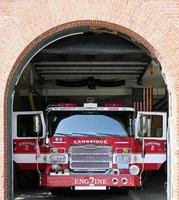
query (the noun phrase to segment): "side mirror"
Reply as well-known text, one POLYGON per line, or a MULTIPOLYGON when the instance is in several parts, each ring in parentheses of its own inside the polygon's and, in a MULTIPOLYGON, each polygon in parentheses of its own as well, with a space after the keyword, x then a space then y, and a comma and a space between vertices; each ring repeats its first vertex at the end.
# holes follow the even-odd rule
POLYGON ((140 116, 139 129, 139 133, 142 137, 146 136, 148 129, 148 121, 147 116, 143 115, 140 116))
POLYGON ((37 114, 33 116, 33 130, 35 134, 36 132, 37 136, 40 132, 41 130, 41 123, 40 116, 41 115, 37 114))

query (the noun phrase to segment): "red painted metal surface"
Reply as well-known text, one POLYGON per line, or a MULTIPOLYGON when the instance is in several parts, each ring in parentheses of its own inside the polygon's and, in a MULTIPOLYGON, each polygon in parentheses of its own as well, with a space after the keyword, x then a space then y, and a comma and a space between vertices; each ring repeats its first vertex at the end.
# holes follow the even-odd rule
MULTIPOLYGON (((112 151, 114 154, 119 153, 121 154, 124 150, 124 149, 128 149, 129 150, 131 154, 136 155, 135 154, 139 155, 140 154, 142 150, 142 146, 141 141, 140 139, 136 139, 132 137, 78 137, 51 137, 50 139, 51 147, 46 148, 43 144, 43 139, 41 139, 40 144, 40 153, 43 154, 49 154, 51 148, 56 148, 58 149, 58 153, 68 153, 68 150, 71 145, 83 145, 88 144, 105 145, 109 145, 112 147, 112 151)), ((14 140, 14 155, 34 155, 35 157, 36 152, 35 145, 36 147, 36 143, 35 139, 18 139, 14 140)), ((166 155, 166 148, 165 146, 166 142, 165 140, 145 139, 145 153, 146 155, 155 154, 160 154, 166 155)), ((27 170, 32 169, 36 169, 36 163, 31 163, 30 159, 28 163, 23 163, 23 159, 21 162, 17 163, 21 169, 27 170)), ((157 163, 150 161, 149 162, 144 164, 144 168, 147 170, 158 170, 160 167, 162 163, 157 163)), ((133 164, 137 164, 141 169, 142 165, 142 164, 137 161, 133 164)), ((40 164, 40 169, 43 169, 45 165, 45 162, 44 164, 40 164)), ((114 164, 114 168, 116 168, 116 165, 114 164)))
POLYGON ((50 175, 46 175, 46 174, 42 176, 42 185, 49 188, 58 187, 62 187, 81 186, 104 186, 123 187, 127 187, 140 186, 140 180, 139 176, 126 175, 122 175, 114 176, 116 175, 110 176, 112 175, 98 176, 86 176, 88 175, 82 176, 78 175, 76 176, 54 175, 56 176, 50 175), (127 183, 123 184, 123 181, 124 177, 127 181, 127 183), (114 184, 114 179, 118 180, 117 184, 116 181, 114 184))

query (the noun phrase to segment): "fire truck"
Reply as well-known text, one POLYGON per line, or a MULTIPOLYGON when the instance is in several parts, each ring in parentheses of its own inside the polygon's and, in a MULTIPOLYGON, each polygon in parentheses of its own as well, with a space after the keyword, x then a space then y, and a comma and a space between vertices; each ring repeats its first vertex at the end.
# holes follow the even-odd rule
POLYGON ((106 190, 114 187, 123 189, 127 192, 130 187, 140 187, 143 183, 142 176, 144 172, 154 170, 159 170, 161 166, 166 160, 166 147, 167 117, 165 112, 141 112, 136 113, 133 107, 124 107, 120 104, 109 103, 100 108, 96 103, 85 103, 83 107, 79 107, 72 103, 62 103, 60 104, 47 107, 45 114, 41 111, 13 112, 13 143, 14 147, 13 154, 14 165, 19 169, 18 173, 26 171, 37 171, 39 175, 39 181, 40 185, 51 190, 53 194, 61 188, 69 188, 77 190, 106 190))

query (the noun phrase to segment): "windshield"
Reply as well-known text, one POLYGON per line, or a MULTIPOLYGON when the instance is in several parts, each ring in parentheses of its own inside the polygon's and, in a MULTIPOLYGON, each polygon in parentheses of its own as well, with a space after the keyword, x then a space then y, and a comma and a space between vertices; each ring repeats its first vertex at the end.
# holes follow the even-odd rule
POLYGON ((106 112, 84 112, 69 113, 51 112, 48 118, 49 124, 49 130, 50 136, 54 135, 59 136, 113 136, 128 137, 126 136, 132 135, 132 125, 133 113, 122 112, 118 113, 106 112))
POLYGON ((92 135, 101 135, 105 134, 112 135, 126 136, 128 135, 122 123, 116 120, 104 115, 74 115, 69 117, 68 117, 60 121, 55 132, 55 134, 72 134, 79 135, 83 134, 92 135))

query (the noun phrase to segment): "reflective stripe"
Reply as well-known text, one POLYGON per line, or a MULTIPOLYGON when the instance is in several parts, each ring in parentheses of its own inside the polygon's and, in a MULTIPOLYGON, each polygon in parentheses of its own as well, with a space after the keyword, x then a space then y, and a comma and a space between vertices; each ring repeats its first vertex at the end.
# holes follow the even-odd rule
MULTIPOLYGON (((36 154, 14 154, 13 156, 13 160, 17 163, 35 163, 37 162, 36 158, 36 154)), ((45 154, 41 154, 40 158, 38 158, 38 163, 46 163, 46 159, 47 155, 45 154)))
MULTIPOLYGON (((17 163, 37 163, 36 156, 35 154, 14 154, 13 156, 13 160, 17 163)), ((39 159, 38 157, 38 163, 51 163, 50 160, 50 155, 52 154, 41 154, 39 159)), ((64 155, 68 156, 67 154, 64 155)), ((67 162, 65 163, 68 163, 68 159, 67 162)))
MULTIPOLYGON (((145 163, 164 163, 166 160, 166 154, 146 154, 144 159, 141 156, 141 154, 130 154, 131 156, 130 162, 131 164, 136 163, 143 163, 144 160, 144 164, 145 163)), ((13 160, 17 163, 36 163, 36 155, 34 154, 14 154, 13 156, 13 160)), ((38 160, 39 163, 50 163, 50 154, 41 154, 41 156, 38 160)), ((116 163, 115 158, 115 157, 120 154, 113 154, 113 161, 114 165, 116 163)))
POLYGON ((132 154, 131 157, 131 162, 129 163, 144 163, 142 162, 147 163, 164 163, 166 160, 166 155, 165 153, 163 154, 146 154, 144 160, 141 156, 141 154, 132 154))
MULTIPOLYGON (((166 154, 146 154, 144 160, 141 156, 141 154, 130 154, 131 158, 130 156, 130 164, 137 163, 151 163, 149 164, 154 163, 164 163, 166 160, 166 154)), ((115 164, 117 163, 115 158, 117 155, 121 155, 119 154, 113 154, 113 163, 115 164)), ((127 153, 126 155, 128 155, 127 153)))
POLYGON ((134 112, 135 111, 134 108, 128 107, 51 107, 47 108, 47 111, 130 111, 134 112))

